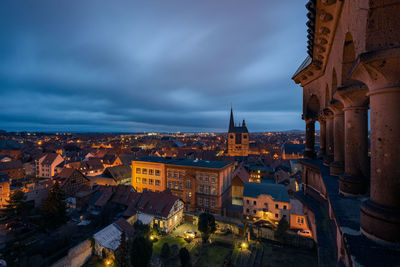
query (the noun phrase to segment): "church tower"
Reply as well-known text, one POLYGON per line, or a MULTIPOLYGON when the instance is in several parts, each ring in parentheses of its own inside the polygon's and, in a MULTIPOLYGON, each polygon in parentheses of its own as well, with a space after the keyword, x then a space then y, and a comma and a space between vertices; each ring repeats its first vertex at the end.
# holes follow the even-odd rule
POLYGON ((228 148, 228 156, 248 156, 249 152, 249 134, 246 125, 245 121, 244 119, 242 125, 235 126, 234 122, 232 106, 231 108, 230 115, 230 119, 228 133, 228 142, 227 140, 228 148))

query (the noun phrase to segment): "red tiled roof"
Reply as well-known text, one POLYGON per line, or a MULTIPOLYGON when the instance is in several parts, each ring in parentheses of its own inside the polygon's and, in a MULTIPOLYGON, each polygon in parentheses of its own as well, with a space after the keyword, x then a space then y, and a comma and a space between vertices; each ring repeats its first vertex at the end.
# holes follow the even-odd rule
POLYGON ((170 211, 175 203, 179 198, 171 194, 170 190, 166 190, 162 192, 158 192, 144 191, 141 196, 136 205, 137 211, 148 214, 158 216, 167 217, 170 211))
POLYGON ((23 168, 23 166, 20 160, 12 160, 8 162, 0 162, 0 170, 18 169, 23 168))
POLYGON ((96 206, 97 206, 101 207, 106 205, 111 198, 113 194, 112 187, 107 187, 109 186, 102 188, 103 190, 101 191, 103 191, 101 195, 94 204, 96 206))
POLYGON ((126 185, 118 185, 115 189, 111 201, 115 203, 120 204, 127 206, 128 206, 131 201, 139 195, 132 186, 126 185))
POLYGON ((134 230, 133 226, 128 223, 125 219, 121 218, 114 223, 121 231, 125 232, 126 235, 130 237, 133 237, 135 231, 134 230))
POLYGON ((43 164, 49 165, 53 163, 59 154, 55 153, 48 153, 45 157, 46 158, 42 161, 42 165, 43 164))

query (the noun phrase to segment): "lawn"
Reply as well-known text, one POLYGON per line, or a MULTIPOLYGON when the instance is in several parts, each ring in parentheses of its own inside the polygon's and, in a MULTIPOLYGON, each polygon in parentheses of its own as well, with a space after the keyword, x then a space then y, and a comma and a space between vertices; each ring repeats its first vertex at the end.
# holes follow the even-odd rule
POLYGON ((195 266, 202 267, 217 267, 223 266, 224 261, 227 256, 231 253, 232 249, 233 248, 229 248, 215 244, 211 244, 209 247, 203 248, 202 249, 200 253, 199 257, 196 262, 195 266))
POLYGON ((161 249, 164 243, 168 243, 170 247, 174 244, 178 245, 179 249, 186 245, 188 243, 181 237, 160 237, 158 241, 153 243, 153 253, 160 255, 161 251, 161 249))
POLYGON ((293 267, 291 266, 309 267, 318 266, 318 263, 316 250, 305 249, 299 248, 295 248, 283 246, 278 246, 267 243, 263 243, 264 251, 262 266, 279 266, 286 267, 284 266, 293 267))

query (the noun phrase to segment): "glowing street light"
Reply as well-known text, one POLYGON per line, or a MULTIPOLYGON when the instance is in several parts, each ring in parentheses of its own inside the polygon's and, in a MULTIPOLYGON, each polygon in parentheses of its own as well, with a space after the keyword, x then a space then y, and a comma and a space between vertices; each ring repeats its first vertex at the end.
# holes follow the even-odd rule
POLYGON ((244 249, 245 249, 249 246, 248 245, 246 242, 242 242, 241 244, 241 248, 244 249))

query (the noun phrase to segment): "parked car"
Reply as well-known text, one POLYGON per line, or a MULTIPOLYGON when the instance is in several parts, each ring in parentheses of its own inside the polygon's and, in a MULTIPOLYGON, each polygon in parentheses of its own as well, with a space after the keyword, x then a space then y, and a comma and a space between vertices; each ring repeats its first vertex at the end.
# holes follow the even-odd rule
POLYGON ((312 237, 312 234, 310 230, 301 230, 297 231, 297 234, 301 236, 308 237, 312 237))
POLYGON ((184 238, 195 238, 197 233, 196 231, 190 230, 189 231, 185 231, 184 234, 184 238))

